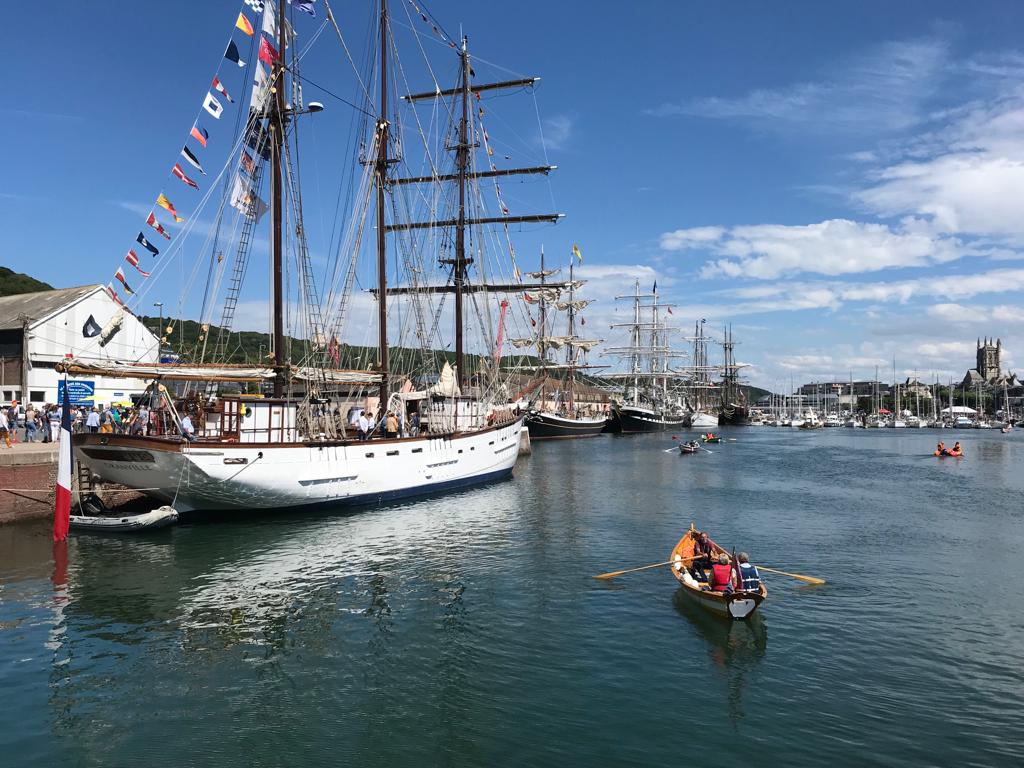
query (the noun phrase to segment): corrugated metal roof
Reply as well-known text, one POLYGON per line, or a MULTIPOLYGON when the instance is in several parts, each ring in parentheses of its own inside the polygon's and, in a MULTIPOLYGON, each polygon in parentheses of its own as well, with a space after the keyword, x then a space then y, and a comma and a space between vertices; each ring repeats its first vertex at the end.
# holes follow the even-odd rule
POLYGON ((27 317, 31 322, 44 318, 63 307, 102 287, 101 285, 88 285, 76 287, 0 297, 0 330, 19 329, 23 327, 23 318, 27 317))

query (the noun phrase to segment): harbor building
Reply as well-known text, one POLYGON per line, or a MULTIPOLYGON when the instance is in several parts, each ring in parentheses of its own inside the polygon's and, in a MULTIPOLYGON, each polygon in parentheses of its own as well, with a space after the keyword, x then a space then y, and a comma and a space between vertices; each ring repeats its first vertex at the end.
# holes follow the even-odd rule
MULTIPOLYGON (((858 380, 851 382, 813 382, 801 385, 797 390, 796 394, 810 398, 811 403, 822 403, 822 407, 827 407, 834 410, 837 403, 840 408, 855 409, 857 405, 858 399, 878 395, 884 398, 891 395, 891 385, 886 383, 874 380, 858 380)), ((816 404, 810 406, 817 408, 816 404)))
MULTIPOLYGON (((37 405, 58 402, 63 376, 54 369, 69 353, 82 361, 115 360, 148 363, 157 362, 159 344, 157 337, 134 315, 117 304, 101 284, 0 297, 0 395, 4 404, 15 402, 37 405)), ((142 394, 147 384, 143 379, 96 377, 69 377, 69 396, 73 404, 92 405, 129 401, 132 394, 142 394)))

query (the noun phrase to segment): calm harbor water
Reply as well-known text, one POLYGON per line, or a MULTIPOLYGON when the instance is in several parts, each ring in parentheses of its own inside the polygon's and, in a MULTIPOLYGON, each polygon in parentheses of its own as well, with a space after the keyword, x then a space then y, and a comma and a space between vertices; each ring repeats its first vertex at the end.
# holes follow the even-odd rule
POLYGON ((134 538, 79 536, 70 543, 66 588, 55 587, 47 524, 0 527, 0 763, 6 766, 180 765, 263 766, 320 764, 477 766, 662 765, 699 762, 801 765, 1020 765, 1024 760, 1024 577, 1024 433, 748 429, 722 430, 734 439, 706 454, 679 456, 664 436, 612 437, 535 446, 512 481, 453 495, 342 515, 275 516, 184 526, 134 538), (811 588, 781 576, 768 577, 770 597, 754 622, 729 624, 683 602, 669 572, 658 569, 603 583, 589 578, 599 572, 662 561, 691 521, 765 565, 826 578, 828 585, 811 588), (939 460, 929 455, 938 437, 961 439, 967 457, 939 460))

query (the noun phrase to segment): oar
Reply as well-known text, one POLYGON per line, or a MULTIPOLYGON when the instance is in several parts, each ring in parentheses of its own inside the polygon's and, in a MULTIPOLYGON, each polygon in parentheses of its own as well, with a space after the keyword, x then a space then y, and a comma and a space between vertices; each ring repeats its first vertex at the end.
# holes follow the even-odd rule
POLYGON ((713 454, 714 452, 701 445, 696 446, 701 450, 702 450, 709 453, 709 454, 713 454))
POLYGON ((810 584, 819 585, 827 584, 824 579, 787 572, 766 567, 761 565, 757 565, 758 570, 791 577, 805 582, 810 584))
POLYGON ((693 556, 686 558, 682 558, 677 561, 675 560, 647 565, 640 567, 605 573, 592 577, 601 580, 605 580, 625 574, 664 566, 673 564, 677 562, 685 562, 695 559, 693 556))
MULTIPOLYGON (((676 449, 675 445, 671 448, 663 450, 663 452, 671 452, 676 450, 676 449)), ((676 435, 674 435, 670 438, 674 441, 678 439, 676 435)))
MULTIPOLYGON (((826 584, 825 580, 814 577, 797 574, 774 569, 765 566, 757 565, 758 570, 788 576, 805 582, 810 584, 819 585, 826 584)), ((709 539, 714 547, 721 552, 726 551, 709 539)))

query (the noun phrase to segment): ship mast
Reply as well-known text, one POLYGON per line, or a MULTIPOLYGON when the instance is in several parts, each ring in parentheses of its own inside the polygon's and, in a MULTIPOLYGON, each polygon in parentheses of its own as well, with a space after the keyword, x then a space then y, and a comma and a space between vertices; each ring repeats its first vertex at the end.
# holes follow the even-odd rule
POLYGON ((568 375, 567 387, 568 391, 568 417, 572 418, 575 410, 574 401, 575 367, 576 369, 575 350, 572 340, 575 336, 574 281, 574 264, 570 259, 569 272, 569 281, 568 334, 567 353, 568 375))
POLYGON ((279 398, 284 396, 286 364, 285 360, 283 276, 283 192, 282 163, 286 114, 285 99, 285 0, 278 0, 278 44, 279 58, 274 67, 275 71, 272 76, 274 103, 273 113, 270 121, 272 180, 271 184, 272 212, 272 282, 273 286, 272 313, 275 376, 272 396, 279 398))
POLYGON ((468 114, 470 93, 469 86, 469 69, 468 38, 463 36, 461 54, 461 116, 459 130, 459 144, 457 148, 458 198, 458 221, 456 230, 455 258, 453 263, 455 296, 455 354, 457 382, 461 391, 464 382, 463 361, 463 287, 466 274, 466 268, 473 260, 465 257, 466 206, 465 208, 466 187, 469 159, 468 114))
POLYGON ((381 409, 387 406, 388 395, 389 356, 388 352, 387 307, 386 241, 385 218, 385 186, 387 182, 389 126, 387 118, 388 76, 387 63, 388 11, 387 0, 381 0, 380 12, 380 109, 377 124, 377 154, 375 174, 376 188, 378 307, 378 368, 382 376, 379 393, 381 409))
POLYGON ((379 294, 386 292, 395 295, 434 293, 455 293, 455 359, 457 380, 461 389, 464 382, 464 320, 463 299, 465 294, 482 290, 513 293, 545 287, 542 282, 539 286, 521 283, 472 285, 468 283, 467 269, 475 260, 466 256, 466 229, 472 226, 499 224, 505 226, 515 223, 556 222, 563 214, 534 214, 487 217, 470 216, 466 206, 473 201, 467 194, 467 183, 480 179, 523 174, 547 174, 557 167, 551 165, 482 171, 470 171, 470 152, 477 145, 471 142, 470 99, 484 92, 534 86, 539 79, 534 77, 482 84, 471 83, 472 72, 468 50, 468 37, 464 36, 460 51, 460 73, 458 87, 406 95, 401 98, 410 104, 451 97, 461 100, 456 149, 456 173, 389 179, 390 186, 424 183, 458 182, 458 209, 456 218, 394 223, 379 228, 387 233, 432 228, 455 228, 455 253, 453 259, 440 259, 440 263, 452 267, 452 286, 397 286, 389 289, 382 284, 374 291, 379 294))

